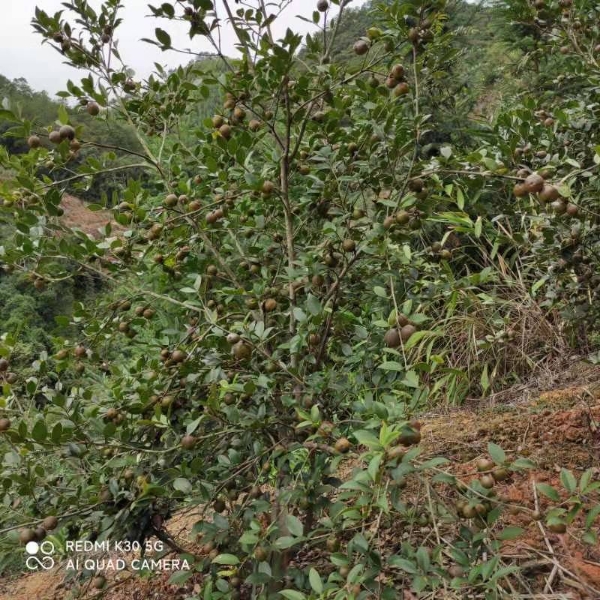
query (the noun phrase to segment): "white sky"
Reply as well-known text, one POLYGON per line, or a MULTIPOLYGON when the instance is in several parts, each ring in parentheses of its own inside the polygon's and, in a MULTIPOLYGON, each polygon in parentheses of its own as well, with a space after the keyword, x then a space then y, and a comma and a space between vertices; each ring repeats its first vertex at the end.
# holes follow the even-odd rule
MULTIPOLYGON (((66 81, 70 78, 76 82, 83 74, 63 64, 63 57, 47 44, 41 45, 42 37, 33 31, 31 23, 36 5, 51 14, 62 8, 60 0, 0 0, 2 7, 2 15, 0 19, 0 74, 10 79, 24 77, 35 90, 45 89, 51 95, 65 88, 66 81)), ((171 34, 174 45, 178 45, 177 40, 181 40, 181 44, 196 51, 210 51, 210 44, 199 35, 190 41, 185 24, 149 17, 148 3, 159 7, 161 0, 121 0, 125 7, 121 13, 124 20, 118 31, 119 46, 122 57, 126 63, 135 70, 138 77, 146 77, 153 71, 155 61, 170 68, 187 62, 193 57, 171 52, 161 52, 157 47, 138 41, 143 38, 154 39, 154 28, 160 26, 171 34)), ((287 26, 298 33, 310 31, 311 25, 295 17, 300 14, 310 19, 317 0, 292 0, 290 5, 274 27, 275 35, 284 33, 287 26)), ((234 54, 234 34, 228 31, 222 37, 224 53, 234 54)), ((364 4, 366 0, 353 0, 349 6, 356 7, 364 4)), ((101 4, 100 0, 90 0, 90 4, 95 8, 101 4)))

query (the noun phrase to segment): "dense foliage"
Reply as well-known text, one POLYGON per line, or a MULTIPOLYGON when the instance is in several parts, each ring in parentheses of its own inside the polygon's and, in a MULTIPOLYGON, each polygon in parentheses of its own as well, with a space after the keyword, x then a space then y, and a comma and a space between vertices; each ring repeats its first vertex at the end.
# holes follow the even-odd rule
MULTIPOLYGON (((137 81, 119 60, 119 0, 106 0, 97 12, 82 0, 69 0, 69 10, 55 16, 36 10, 35 28, 86 76, 66 89, 95 123, 125 122, 137 141, 118 149, 132 161, 114 166, 112 153, 88 156, 88 125, 59 107, 57 126, 43 127, 8 107, 2 114, 31 149, 25 154, 0 153, 0 165, 16 174, 1 184, 4 220, 12 227, 1 252, 5 267, 28 274, 36 289, 50 290, 71 277, 89 276, 112 289, 97 302, 75 302, 70 318, 55 318, 54 353, 40 352, 27 373, 14 369, 14 337, 5 335, 0 350, 4 382, 0 425, 4 446, 2 488, 7 549, 43 536, 56 525, 51 519, 39 530, 23 524, 57 516, 56 543, 73 538, 146 540, 159 535, 203 573, 201 598, 397 598, 400 589, 444 597, 505 597, 505 590, 528 590, 518 568, 500 560, 500 543, 523 533, 504 524, 506 501, 495 494, 494 484, 535 465, 492 444, 476 475, 460 479, 446 471, 446 458, 421 456, 419 412, 432 405, 454 404, 498 390, 572 351, 591 353, 597 348, 599 294, 597 105, 586 100, 598 84, 597 14, 593 5, 503 3, 494 18, 507 14, 529 26, 536 44, 514 50, 532 68, 531 89, 491 118, 457 125, 478 98, 468 87, 492 85, 462 65, 483 46, 460 43, 469 29, 440 2, 398 1, 373 5, 357 13, 370 21, 352 41, 353 60, 335 60, 334 49, 348 28, 323 25, 332 7, 320 0, 313 15, 322 32, 303 38, 289 29, 281 40, 273 37, 263 3, 246 10, 222 2, 227 15, 217 15, 211 1, 166 2, 151 9, 158 21, 154 43, 167 51, 185 46, 160 27, 160 19, 187 21, 190 36, 210 39, 217 57, 137 81), (60 197, 74 179, 85 185, 112 169, 127 172, 113 215, 120 228, 108 226, 97 240, 61 222, 60 197), (200 551, 178 547, 164 530, 163 523, 181 506, 201 507, 193 533, 202 541, 200 551), (232 60, 221 53, 219 29, 228 25, 238 37, 240 58, 232 60), (59 173, 74 159, 81 163, 66 177, 46 173, 49 160, 59 173), (395 544, 383 543, 383 531, 411 532, 395 544), (346 481, 338 479, 338 466, 355 461, 346 481)), ((597 544, 598 487, 589 469, 578 480, 566 469, 561 478, 569 504, 550 486, 539 487, 556 505, 543 515, 521 508, 559 534, 584 516, 583 542, 597 544)), ((173 578, 179 584, 195 574, 182 571, 173 578)))

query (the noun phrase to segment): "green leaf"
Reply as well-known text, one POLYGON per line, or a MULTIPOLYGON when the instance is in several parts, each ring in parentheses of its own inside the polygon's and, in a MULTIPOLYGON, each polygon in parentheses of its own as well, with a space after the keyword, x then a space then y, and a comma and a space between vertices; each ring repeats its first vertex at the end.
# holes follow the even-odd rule
POLYGON ((418 569, 416 564, 406 559, 396 555, 392 555, 388 560, 388 563, 390 566, 397 567, 410 574, 414 574, 418 573, 418 569))
POLYGON ((45 440, 47 436, 47 430, 45 422, 42 420, 38 420, 33 427, 31 434, 33 439, 38 442, 41 442, 45 440))
POLYGON ((560 501, 560 497, 557 491, 551 486, 547 484, 542 483, 538 483, 536 486, 537 490, 543 495, 555 502, 560 501))
POLYGON ((310 314, 314 316, 319 315, 322 311, 322 307, 319 299, 315 296, 309 293, 307 299, 306 305, 308 310, 310 314))
POLYGON ((572 472, 568 470, 563 468, 560 475, 560 479, 563 486, 569 493, 574 493, 577 488, 577 481, 575 477, 572 472))
POLYGON ((68 124, 69 120, 68 114, 67 110, 65 106, 61 104, 58 108, 58 118, 59 122, 63 125, 68 124))
POLYGON ((419 547, 416 553, 416 557, 417 563, 422 571, 426 573, 430 570, 430 558, 427 549, 423 547, 419 547))
POLYGON ((187 582, 193 575, 193 571, 189 571, 181 570, 182 571, 177 571, 170 576, 168 583, 172 585, 181 585, 187 582))
POLYGON ((376 481, 380 466, 383 456, 382 454, 377 454, 370 461, 368 466, 367 471, 370 477, 374 481, 376 481))
POLYGON ((501 465, 505 463, 506 459, 506 455, 502 448, 496 444, 489 442, 488 445, 488 452, 493 461, 497 465, 501 465))
POLYGON ((410 388, 419 388, 419 379, 418 375, 415 371, 411 370, 411 371, 406 372, 405 377, 402 382, 402 384, 410 388))
POLYGON ((309 581, 312 589, 318 594, 323 594, 323 584, 321 579, 317 571, 312 567, 309 572, 309 581))
POLYGON ((303 537, 303 525, 301 521, 294 515, 288 514, 286 517, 286 524, 288 529, 293 536, 299 537, 303 537))
POLYGON ((298 591, 292 590, 284 590, 280 592, 279 593, 279 594, 288 600, 306 600, 306 595, 298 591))
POLYGON ((173 485, 174 489, 182 492, 187 494, 191 493, 193 488, 191 483, 188 479, 182 478, 178 478, 173 481, 173 485))
POLYGON ((490 386, 488 371, 488 364, 486 363, 480 377, 480 381, 481 387, 485 393, 489 388, 490 386))
POLYGON ((523 458, 517 458, 510 466, 511 468, 516 470, 523 469, 531 469, 536 468, 536 464, 529 459, 523 458))
POLYGON ((591 546, 597 546, 598 544, 598 536, 596 532, 594 531, 589 531, 585 533, 584 533, 581 539, 585 543, 591 546))
POLYGON ((257 533, 249 531, 245 531, 239 540, 239 543, 245 545, 255 545, 260 539, 257 533))
POLYGON ((584 493, 590 482, 593 475, 593 469, 587 469, 583 474, 580 479, 579 484, 579 491, 583 493, 584 493))
POLYGON ((600 514, 600 504, 596 504, 588 513, 585 520, 585 525, 587 529, 591 528, 594 523, 596 519, 600 514))
POLYGON ((300 542, 299 538, 294 537, 290 536, 282 536, 275 541, 274 544, 278 549, 282 550, 287 549, 300 542))
POLYGON ((370 449, 379 448, 381 447, 378 437, 374 435, 371 431, 363 430, 359 430, 352 433, 359 444, 366 446, 370 449))
POLYGON ((230 565, 237 565, 241 562, 235 555, 229 554, 220 554, 214 558, 212 562, 215 564, 230 565))
POLYGON ((388 298, 388 294, 384 288, 380 286, 376 286, 375 288, 374 286, 373 292, 378 296, 382 298, 388 298))
POLYGON ((505 541, 508 540, 512 540, 518 538, 526 531, 522 528, 514 526, 510 526, 505 528, 499 533, 498 538, 505 541))
POLYGON ((391 371, 396 371, 400 372, 404 371, 405 367, 401 364, 395 361, 385 361, 378 367, 379 369, 391 371))
POLYGON ((412 348, 418 344, 423 338, 433 336, 438 336, 442 334, 426 330, 420 330, 413 334, 409 339, 404 345, 404 349, 408 350, 412 348))
POLYGON ((307 317, 305 312, 299 307, 294 307, 293 312, 295 319, 299 322, 303 322, 307 320, 307 317))
POLYGON ((166 47, 171 47, 171 38, 169 34, 167 32, 160 28, 156 28, 155 33, 156 37, 161 44, 166 47))

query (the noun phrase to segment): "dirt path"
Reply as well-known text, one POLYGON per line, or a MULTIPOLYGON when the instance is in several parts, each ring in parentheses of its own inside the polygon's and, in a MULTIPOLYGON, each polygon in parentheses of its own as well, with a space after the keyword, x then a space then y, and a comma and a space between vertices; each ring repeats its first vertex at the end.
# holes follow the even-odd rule
MULTIPOLYGON (((526 456, 540 466, 532 474, 527 472, 515 476, 507 483, 498 485, 497 492, 510 501, 534 508, 532 486, 541 482, 557 485, 561 466, 570 468, 578 478, 584 470, 594 467, 596 480, 600 474, 600 367, 586 367, 571 376, 572 382, 546 393, 523 394, 508 404, 489 405, 478 411, 466 408, 424 418, 422 445, 427 455, 443 455, 456 465, 455 474, 463 475, 472 469, 475 460, 485 455, 488 441, 499 444, 508 454, 526 456)), ((560 562, 573 576, 562 576, 559 587, 565 598, 576 600, 597 600, 583 590, 582 582, 600 589, 600 549, 580 544, 570 530, 566 535, 547 534, 544 538, 538 525, 522 512, 517 511, 506 521, 527 529, 526 544, 534 556, 537 549, 545 552, 549 543, 560 562)), ((168 575, 163 574, 144 581, 121 572, 120 579, 110 580, 103 600, 182 600, 201 590, 201 573, 182 586, 172 586, 167 583, 168 575)), ((68 586, 63 584, 64 572, 59 568, 54 571, 28 575, 0 584, 0 600, 65 600, 69 598, 68 586)), ((194 513, 175 517, 169 524, 168 530, 187 548, 191 547, 189 532, 198 516, 194 513)), ((523 541, 505 543, 503 550, 504 556, 523 555, 523 541)), ((344 467, 345 474, 352 470, 353 465, 350 460, 344 467)), ((541 574, 540 590, 548 576, 548 572, 541 574)), ((538 589, 532 574, 532 588, 538 589)), ((545 507, 545 501, 540 497, 541 509, 545 507)))

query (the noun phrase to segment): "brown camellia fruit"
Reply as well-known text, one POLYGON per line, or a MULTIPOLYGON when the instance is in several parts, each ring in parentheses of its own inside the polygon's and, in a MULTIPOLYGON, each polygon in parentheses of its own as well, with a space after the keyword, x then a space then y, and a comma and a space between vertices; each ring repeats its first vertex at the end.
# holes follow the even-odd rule
POLYGON ((0 418, 0 432, 2 432, 6 431, 10 428, 11 424, 11 421, 7 418, 0 418))
POLYGON ((396 214, 395 218, 397 223, 401 225, 407 225, 410 220, 410 213, 405 210, 402 210, 397 213, 396 214))
POLYGON ((513 194, 517 197, 521 197, 525 196, 529 193, 527 187, 524 183, 517 183, 513 188, 513 194))
POLYGON ((268 180, 267 180, 263 182, 261 190, 264 196, 269 196, 274 192, 275 188, 275 184, 272 182, 268 180))
POLYGON ((412 428, 406 427, 402 431, 398 439, 398 443, 404 446, 408 446, 418 444, 421 440, 422 437, 420 431, 412 428))
POLYGON ((338 538, 333 536, 326 539, 326 547, 328 551, 332 553, 338 551, 340 547, 340 542, 338 538))
POLYGON ((92 101, 87 103, 86 108, 87 112, 92 116, 97 116, 100 112, 100 107, 98 103, 92 101))
POLYGON ((94 577, 91 583, 92 588, 100 590, 104 588, 106 584, 106 579, 104 576, 100 575, 95 577, 94 577))
POLYGON ((537 173, 533 173, 525 178, 524 184, 526 189, 529 193, 536 193, 541 192, 543 188, 545 183, 543 177, 537 173))
POLYGON ((354 49, 355 54, 359 55, 360 56, 365 55, 369 50, 369 45, 366 41, 362 40, 358 40, 354 45, 353 49, 354 49))
POLYGON ((45 530, 50 531, 55 529, 58 525, 58 518, 55 516, 48 516, 43 520, 42 525, 45 530))
POLYGON ((541 202, 546 203, 552 202, 558 199, 560 196, 558 189, 554 186, 549 184, 544 184, 542 190, 538 193, 538 198, 541 202))
POLYGON ((1 359, 0 360, 0 372, 5 372, 7 371, 9 367, 9 361, 3 358, 1 359))
POLYGON ((40 138, 36 135, 31 135, 28 139, 27 143, 30 148, 35 149, 40 147, 41 143, 41 142, 40 138))
POLYGON ((448 572, 451 576, 456 578, 461 577, 463 576, 465 572, 464 568, 458 565, 452 565, 448 570, 448 572))
POLYGON ((567 209, 567 205, 561 198, 550 203, 550 208, 558 215, 564 215, 567 209))
POLYGON ((350 239, 345 239, 342 244, 343 250, 346 252, 354 252, 356 248, 356 244, 354 240, 350 239))
POLYGON ((336 442, 334 446, 335 450, 343 454, 347 453, 350 449, 351 445, 350 441, 346 438, 341 438, 336 441, 336 442))
POLYGON ((167 195, 164 202, 165 206, 169 207, 173 207, 176 206, 178 202, 178 198, 176 194, 171 194, 167 195))
POLYGON ((78 358, 82 358, 86 356, 87 355, 87 351, 85 347, 81 345, 79 345, 75 348, 74 352, 76 357, 78 358))
POLYGON ((59 133, 61 140, 67 139, 72 141, 75 137, 75 130, 72 126, 68 125, 64 125, 60 128, 59 133))
POLYGON ((405 456, 406 452, 405 448, 401 446, 396 446, 389 448, 386 452, 386 459, 390 461, 397 459, 401 459, 405 456))
POLYGON ((318 0, 317 5, 317 10, 320 12, 325 12, 329 9, 329 4, 328 0, 318 0))
POLYGON ((248 129, 249 127, 250 131, 254 132, 258 131, 261 127, 261 123, 260 121, 256 119, 251 119, 248 124, 248 129))
POLYGON ((401 345, 400 335, 397 329, 394 328, 387 331, 384 337, 384 341, 387 347, 395 348, 401 345))
POLYGON ((241 339, 239 335, 240 334, 234 333, 232 332, 227 335, 227 342, 231 345, 237 344, 240 340, 241 339))
POLYGON ((277 302, 274 298, 270 298, 264 301, 264 308, 265 312, 271 312, 277 309, 277 302))
POLYGON ((246 360, 250 358, 252 354, 252 350, 250 346, 242 341, 238 341, 232 348, 232 352, 235 358, 239 360, 246 360))
POLYGON ((476 466, 478 471, 481 472, 485 472, 489 471, 493 469, 495 465, 494 462, 488 459, 484 458, 477 460, 476 466))
POLYGON ((390 72, 390 76, 396 80, 401 80, 405 73, 405 70, 402 64, 397 64, 392 67, 392 68, 390 72))
POLYGON ((400 82, 394 89, 394 92, 393 92, 396 97, 399 97, 408 94, 410 90, 408 83, 404 82, 400 82))
POLYGON ((214 115, 212 119, 212 124, 215 129, 219 129, 220 127, 224 125, 225 122, 223 117, 220 115, 214 115))
POLYGON ((191 435, 187 435, 182 438, 180 443, 182 447, 183 448, 189 450, 194 448, 197 442, 197 438, 191 435))
POLYGON ((497 468, 499 469, 495 469, 492 473, 493 478, 497 481, 503 481, 509 478, 510 476, 510 472, 505 468, 497 468))
POLYGON ((422 178, 417 178, 410 181, 409 181, 408 185, 408 189, 413 192, 417 193, 422 191, 425 186, 425 182, 422 178))
POLYGON ((231 137, 232 131, 231 127, 227 124, 224 124, 220 126, 218 130, 221 136, 225 139, 230 139, 231 137))
POLYGON ((266 549, 260 546, 257 546, 254 551, 254 558, 260 562, 266 561, 267 557, 268 557, 268 553, 266 549))
POLYGON ((492 475, 483 475, 480 480, 481 486, 487 489, 491 489, 494 485, 495 481, 492 475))
POLYGON ((415 326, 411 324, 406 324, 408 325, 403 326, 400 331, 400 335, 402 342, 406 342, 415 334, 417 330, 415 326))
POLYGON ((402 327, 403 327, 409 324, 409 320, 407 316, 402 313, 400 313, 397 317, 397 323, 402 327))
POLYGON ((51 143, 58 144, 62 141, 61 135, 60 135, 59 131, 54 130, 49 133, 49 140, 51 143))
POLYGON ((35 541, 36 537, 35 532, 33 529, 29 528, 23 528, 19 533, 19 539, 21 543, 25 545, 31 541, 35 541))
POLYGON ((579 212, 579 207, 573 203, 569 203, 566 208, 566 212, 569 216, 574 217, 578 216, 579 212))
POLYGON ((185 361, 187 359, 187 355, 184 351, 180 350, 176 350, 172 353, 171 357, 173 361, 177 363, 181 363, 185 361))

